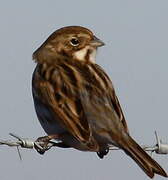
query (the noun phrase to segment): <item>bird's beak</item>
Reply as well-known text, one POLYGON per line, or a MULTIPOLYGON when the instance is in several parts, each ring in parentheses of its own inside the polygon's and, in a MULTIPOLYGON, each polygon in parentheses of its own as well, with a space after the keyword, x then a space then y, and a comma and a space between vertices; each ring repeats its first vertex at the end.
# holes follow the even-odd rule
POLYGON ((105 43, 99 39, 95 36, 94 36, 93 40, 91 40, 89 44, 92 46, 96 47, 100 47, 105 45, 105 43))

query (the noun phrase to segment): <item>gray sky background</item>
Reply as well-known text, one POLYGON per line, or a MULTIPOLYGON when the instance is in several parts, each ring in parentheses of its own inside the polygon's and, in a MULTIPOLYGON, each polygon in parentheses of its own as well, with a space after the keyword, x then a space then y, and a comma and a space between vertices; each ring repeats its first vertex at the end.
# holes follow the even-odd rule
MULTIPOLYGON (((0 105, 0 113, 1 117, 0 134, 0 139, 9 138, 8 133, 13 132, 21 136, 35 138, 45 135, 36 117, 31 94, 31 78, 33 70, 35 66, 31 56, 33 52, 52 32, 61 27, 69 25, 81 25, 91 29, 101 39, 107 44, 99 50, 97 58, 97 63, 103 67, 112 79, 125 114, 132 136, 141 144, 154 145, 155 141, 154 130, 157 130, 163 140, 168 142, 168 125, 167 121, 168 117, 168 16, 168 1, 166 0, 104 0, 105 1, 89 0, 79 1, 75 0, 67 1, 63 0, 59 1, 53 0, 48 1, 40 0, 35 1, 31 0, 27 1, 20 0, 10 1, 1 1, 0 6, 0 105)), ((53 148, 42 157, 33 150, 21 150, 23 161, 19 161, 18 154, 14 148, 0 147, 0 179, 4 180, 15 179, 23 179, 28 180, 32 179, 83 180, 90 180, 133 179, 140 180, 148 178, 134 162, 121 151, 115 151, 111 152, 102 160, 98 159, 95 153, 83 152, 71 149, 65 149, 53 148)), ((168 171, 168 156, 164 156, 154 155, 154 158, 168 171)), ((156 176, 156 180, 165 179, 159 176, 156 176)))

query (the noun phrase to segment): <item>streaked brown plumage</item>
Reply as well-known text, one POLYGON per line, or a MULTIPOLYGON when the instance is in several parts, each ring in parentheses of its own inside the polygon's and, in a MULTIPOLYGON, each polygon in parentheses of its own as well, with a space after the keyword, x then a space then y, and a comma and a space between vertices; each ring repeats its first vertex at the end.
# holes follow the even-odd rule
POLYGON ((64 147, 72 147, 84 151, 90 151, 97 152, 98 156, 101 158, 108 153, 109 147, 110 145, 114 145, 124 150, 143 170, 151 179, 155 173, 167 177, 166 173, 157 162, 152 159, 130 136, 126 122, 111 81, 107 75, 101 67, 95 63, 95 55, 98 47, 104 45, 103 42, 96 38, 91 31, 85 28, 77 26, 71 26, 57 30, 34 52, 33 57, 37 64, 36 68, 33 75, 32 86, 33 95, 36 112, 39 120, 46 133, 48 134, 48 139, 56 138, 62 142, 57 146, 64 147))

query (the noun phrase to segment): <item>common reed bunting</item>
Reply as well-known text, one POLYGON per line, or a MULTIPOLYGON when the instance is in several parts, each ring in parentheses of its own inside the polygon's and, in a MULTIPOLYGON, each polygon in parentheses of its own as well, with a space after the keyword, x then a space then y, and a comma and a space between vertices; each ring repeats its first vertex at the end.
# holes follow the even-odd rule
MULTIPOLYGON (((102 46, 105 44, 100 40, 88 29, 78 26, 68 26, 60 29, 51 34, 47 40, 33 53, 33 58, 37 64, 37 65, 33 74, 32 87, 35 109, 39 120, 43 128, 48 135, 37 140, 48 143, 50 140, 55 139, 60 142, 56 145, 59 147, 72 147, 79 150, 96 152, 100 158, 107 154, 109 150, 109 146, 113 145, 120 148, 137 163, 150 178, 153 178, 155 173, 167 177, 166 173, 159 164, 148 155, 133 139, 130 135, 128 129, 123 113, 110 78, 100 66, 96 64, 95 59, 97 48, 102 46)), ((46 150, 44 146, 42 150, 37 147, 36 148, 39 153, 44 153, 46 150)))

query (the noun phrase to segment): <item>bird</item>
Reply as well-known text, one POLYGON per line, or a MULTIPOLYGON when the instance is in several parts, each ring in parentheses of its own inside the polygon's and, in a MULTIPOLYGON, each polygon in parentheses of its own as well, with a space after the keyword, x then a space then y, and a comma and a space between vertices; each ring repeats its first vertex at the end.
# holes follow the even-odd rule
MULTIPOLYGON (((116 95, 112 81, 101 66, 96 63, 96 55, 98 48, 105 45, 103 41, 97 38, 91 30, 81 26, 68 26, 59 29, 52 33, 47 39, 33 54, 33 60, 35 61, 36 65, 32 78, 32 92, 35 110, 39 121, 47 136, 38 138, 37 141, 42 141, 48 143, 52 140, 57 140, 58 142, 56 146, 64 148, 74 148, 81 151, 85 151, 96 152, 99 157, 102 158, 109 153, 109 146, 115 146, 121 149, 136 162, 141 169, 151 178, 153 178, 155 173, 168 178, 167 174, 161 166, 145 152, 137 142, 130 135, 126 121, 118 99, 116 95)), ((36 147, 37 151, 42 155, 47 149, 45 145, 40 148, 36 147)))

